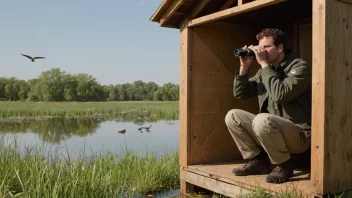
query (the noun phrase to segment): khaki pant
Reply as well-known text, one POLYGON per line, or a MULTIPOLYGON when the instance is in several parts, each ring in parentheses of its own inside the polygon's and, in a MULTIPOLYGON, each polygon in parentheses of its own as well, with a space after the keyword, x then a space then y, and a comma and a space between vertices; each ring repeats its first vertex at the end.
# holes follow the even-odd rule
POLYGON ((238 109, 233 109, 228 112, 225 118, 226 124, 230 132, 244 159, 252 159, 260 153, 263 148, 270 158, 272 164, 280 164, 290 159, 290 154, 297 154, 305 152, 310 147, 310 139, 303 135, 295 125, 291 121, 278 116, 266 113, 261 113, 257 115, 238 109))

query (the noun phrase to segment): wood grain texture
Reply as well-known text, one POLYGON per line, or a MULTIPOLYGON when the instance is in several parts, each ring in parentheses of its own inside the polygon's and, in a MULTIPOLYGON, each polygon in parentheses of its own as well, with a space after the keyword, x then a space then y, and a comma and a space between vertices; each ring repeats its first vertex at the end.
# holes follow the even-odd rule
POLYGON ((352 5, 344 3, 340 1, 326 1, 326 17, 325 58, 325 131, 325 159, 324 192, 338 192, 352 190, 352 107, 351 103, 352 99, 352 91, 351 93, 352 84, 352 5))
POLYGON ((352 6, 352 0, 336 0, 342 2, 349 4, 351 4, 352 6))
POLYGON ((230 188, 230 192, 237 193, 239 192, 238 189, 241 189, 244 193, 252 190, 256 190, 260 187, 270 194, 275 195, 275 193, 281 193, 287 191, 308 196, 312 196, 316 195, 316 191, 314 187, 310 181, 309 171, 305 170, 294 170, 294 177, 288 182, 281 184, 270 184, 265 181, 266 175, 239 176, 235 176, 232 172, 232 169, 242 167, 246 161, 238 160, 240 161, 230 161, 199 165, 195 165, 189 166, 185 169, 181 170, 181 178, 184 180, 199 186, 205 185, 206 188, 211 190, 231 197, 235 197, 234 195, 228 194, 229 192, 224 190, 230 188), (185 172, 191 173, 192 178, 187 178, 191 175, 185 175, 185 172), (237 187, 237 190, 231 188, 231 186, 237 187), (213 181, 216 181, 216 185, 214 185, 213 181))
POLYGON ((208 189, 214 192, 230 197, 239 197, 249 195, 251 191, 248 190, 235 185, 219 181, 215 179, 209 177, 205 177, 201 175, 188 171, 181 170, 180 175, 181 179, 191 183, 195 183, 199 186, 203 188, 208 189))
POLYGON ((286 1, 287 0, 255 0, 257 1, 250 2, 245 4, 221 11, 211 14, 189 21, 188 26, 191 27, 198 26, 203 24, 208 23, 232 16, 234 16, 242 13, 251 11, 257 9, 275 4, 286 1))
MULTIPOLYGON (((227 0, 220 9, 220 11, 227 9, 236 1, 234 0, 227 0)), ((242 0, 238 0, 238 5, 242 5, 242 0)))
POLYGON ((199 1, 199 2, 196 6, 192 11, 188 18, 189 19, 194 19, 201 11, 209 2, 211 0, 201 0, 203 1, 199 1))
POLYGON ((179 158, 179 162, 181 166, 185 166, 190 165, 190 134, 191 124, 190 109, 191 101, 190 95, 191 91, 190 84, 190 66, 191 68, 190 61, 190 48, 192 45, 192 31, 188 28, 182 28, 180 35, 180 86, 179 115, 180 125, 179 158))
POLYGON ((177 10, 182 4, 183 2, 183 0, 174 0, 161 17, 159 22, 161 27, 162 26, 163 26, 171 17, 177 10))
MULTIPOLYGON (((234 98, 233 93, 233 83, 235 71, 239 68, 239 59, 233 55, 235 49, 243 46, 247 43, 256 42, 254 35, 256 31, 248 28, 221 23, 215 23, 199 27, 193 28, 192 32, 191 69, 191 132, 190 130, 191 146, 190 150, 191 164, 195 164, 242 158, 225 124, 224 118, 228 111, 234 108, 241 108, 256 113, 258 112, 258 104, 256 99, 250 100, 239 100, 234 98)), ((253 69, 252 76, 257 70, 253 69)))
POLYGON ((318 194, 324 194, 325 159, 325 107, 326 100, 325 95, 325 57, 326 53, 325 51, 326 47, 325 22, 325 11, 326 7, 325 0, 317 0, 313 2, 313 26, 312 30, 314 35, 312 39, 313 50, 312 59, 313 64, 312 65, 312 143, 311 172, 312 176, 311 179, 313 184, 317 190, 318 194))

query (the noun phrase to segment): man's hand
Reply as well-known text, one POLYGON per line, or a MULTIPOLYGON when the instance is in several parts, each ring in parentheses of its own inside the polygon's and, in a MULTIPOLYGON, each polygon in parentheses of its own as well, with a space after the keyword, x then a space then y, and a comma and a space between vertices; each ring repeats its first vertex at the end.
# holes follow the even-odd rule
MULTIPOLYGON (((239 56, 240 62, 240 68, 239 75, 243 75, 247 74, 250 67, 254 59, 254 57, 246 56, 239 56)), ((246 49, 247 48, 246 44, 242 49, 246 49)))
POLYGON ((263 47, 257 46, 249 46, 248 48, 253 50, 256 55, 256 59, 258 63, 259 64, 260 64, 262 68, 269 66, 268 59, 267 61, 266 51, 263 47))

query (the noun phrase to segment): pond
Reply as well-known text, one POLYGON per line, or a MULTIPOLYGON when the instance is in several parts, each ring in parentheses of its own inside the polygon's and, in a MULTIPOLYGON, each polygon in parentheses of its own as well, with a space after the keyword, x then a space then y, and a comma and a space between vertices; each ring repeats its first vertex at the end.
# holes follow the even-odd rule
POLYGON ((124 152, 128 149, 142 154, 146 152, 152 152, 160 156, 170 150, 178 150, 179 140, 179 120, 126 120, 116 119, 88 118, 54 118, 52 119, 36 120, 7 123, 0 123, 0 132, 4 137, 7 144, 13 144, 15 139, 19 144, 20 148, 24 148, 33 145, 43 145, 45 149, 50 149, 50 151, 57 149, 60 153, 65 154, 69 153, 71 156, 83 151, 88 155, 93 152, 95 153, 110 152, 124 152), (148 130, 144 128, 139 130, 142 127, 150 127, 148 130))

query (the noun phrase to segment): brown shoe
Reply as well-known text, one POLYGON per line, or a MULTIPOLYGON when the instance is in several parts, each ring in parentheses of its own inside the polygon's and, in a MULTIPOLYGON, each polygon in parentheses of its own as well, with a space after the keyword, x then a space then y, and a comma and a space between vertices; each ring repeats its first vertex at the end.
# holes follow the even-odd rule
POLYGON ((270 171, 270 166, 269 162, 265 159, 260 158, 262 157, 257 157, 253 159, 252 159, 246 164, 241 168, 234 168, 232 172, 237 176, 255 175, 268 174, 270 171))
POLYGON ((277 184, 285 182, 289 180, 293 175, 293 168, 286 162, 276 166, 273 170, 266 178, 266 182, 271 183, 275 183, 277 184))

